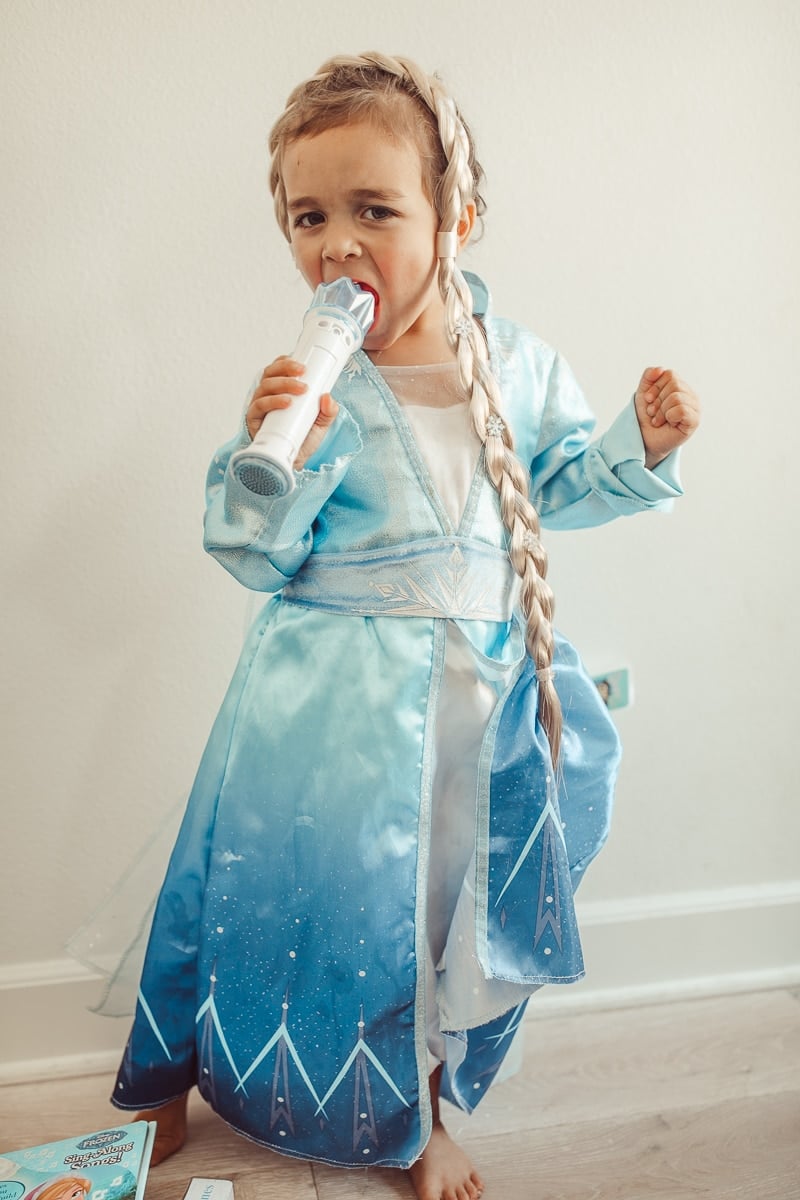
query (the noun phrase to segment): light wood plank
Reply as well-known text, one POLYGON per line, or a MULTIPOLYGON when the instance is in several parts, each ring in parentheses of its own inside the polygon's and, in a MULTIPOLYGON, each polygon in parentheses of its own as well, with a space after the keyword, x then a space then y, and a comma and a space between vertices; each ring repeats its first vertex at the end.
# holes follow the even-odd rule
POLYGON ((725 1102, 706 1109, 683 1109, 664 1114, 656 1113, 629 1120, 606 1120, 534 1130, 514 1140, 514 1153, 509 1153, 509 1138, 497 1137, 474 1142, 469 1148, 486 1183, 485 1200, 695 1200, 698 1196, 719 1200, 797 1200, 800 1196, 800 1092, 725 1102))
POLYGON ((186 1145, 180 1152, 152 1170, 147 1192, 147 1200, 181 1200, 189 1180, 193 1176, 233 1179, 236 1200, 318 1200, 310 1163, 300 1160, 294 1160, 277 1154, 237 1134, 209 1109, 195 1091, 191 1097, 189 1111, 189 1132, 186 1145))
POLYGON ((696 1107, 797 1088, 800 1069, 800 1007, 786 991, 776 991, 526 1022, 523 1070, 490 1092, 471 1118, 448 1107, 446 1123, 459 1142, 538 1127, 687 1106, 696 1107))
POLYGON ((113 1078, 109 1076, 86 1076, 76 1079, 61 1079, 50 1082, 37 1082, 0 1087, 0 1112, 2 1116, 0 1145, 9 1149, 58 1140, 83 1133, 108 1127, 113 1123, 133 1119, 112 1108, 108 1100, 113 1084, 113 1078))
MULTIPOLYGON (((245 1173, 233 1172, 223 1177, 234 1179, 234 1200, 319 1200, 310 1169, 306 1169, 304 1164, 285 1163, 266 1174, 261 1171, 249 1171, 245 1173)), ((163 1200, 155 1193, 148 1190, 146 1200, 163 1200)))
MULTIPOLYGON (((535 1020, 528 1024, 525 1064, 518 1077, 494 1089, 471 1119, 447 1107, 445 1119, 452 1133, 466 1146, 487 1181, 486 1200, 688 1200, 697 1196, 728 1200, 800 1200, 800 1004, 794 993, 778 991, 620 1011, 535 1020)), ((375 1168, 350 1171, 287 1159, 235 1135, 194 1093, 191 1103, 189 1137, 184 1150, 150 1173, 146 1200, 181 1200, 192 1175, 233 1178, 237 1200, 409 1200, 414 1193, 404 1172, 375 1168)), ((100 1076, 0 1088, 0 1151, 103 1128, 126 1119, 106 1101, 114 1079, 100 1076)))
POLYGON ((228 1169, 224 1172, 198 1169, 193 1162, 191 1176, 185 1170, 170 1176, 169 1163, 162 1164, 151 1172, 146 1186, 146 1200, 182 1200, 191 1177, 231 1179, 234 1186, 234 1200, 319 1200, 310 1169, 307 1164, 295 1164, 284 1159, 281 1164, 268 1170, 252 1170, 228 1169))
POLYGON ((388 1169, 374 1168, 355 1170, 337 1169, 314 1163, 313 1170, 319 1200, 415 1200, 415 1192, 405 1171, 388 1169))
MULTIPOLYGON (((234 1133, 194 1092, 190 1100, 188 1137, 185 1148, 150 1172, 146 1192, 147 1200, 181 1200, 192 1176, 234 1179, 236 1199, 262 1200, 318 1200, 309 1162, 282 1157, 234 1133)), ((97 1076, 72 1080, 12 1086, 0 1089, 0 1111, 2 1115, 0 1145, 5 1150, 51 1141, 133 1120, 134 1115, 113 1108, 107 1100, 113 1085, 113 1077, 97 1076)))

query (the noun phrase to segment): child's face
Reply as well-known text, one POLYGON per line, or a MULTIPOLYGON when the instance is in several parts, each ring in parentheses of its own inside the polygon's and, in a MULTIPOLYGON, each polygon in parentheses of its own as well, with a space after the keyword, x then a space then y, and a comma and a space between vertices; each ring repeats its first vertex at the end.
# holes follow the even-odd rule
POLYGON ((393 142, 368 122, 330 129, 312 137, 302 137, 288 145, 282 163, 292 249, 299 270, 312 288, 346 275, 367 288, 376 298, 376 315, 363 347, 383 363, 397 362, 418 363, 447 360, 451 356, 444 329, 444 311, 437 284, 436 232, 439 226, 438 217, 423 188, 421 160, 417 146, 406 140, 393 142))

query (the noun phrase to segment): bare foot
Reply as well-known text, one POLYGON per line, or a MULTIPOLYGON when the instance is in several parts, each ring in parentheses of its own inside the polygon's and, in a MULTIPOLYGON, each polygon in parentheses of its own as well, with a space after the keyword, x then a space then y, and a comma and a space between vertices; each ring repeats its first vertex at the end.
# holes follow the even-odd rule
POLYGON ((181 1149, 186 1139, 187 1127, 187 1111, 188 1092, 160 1107, 138 1113, 135 1120, 156 1121, 157 1129, 151 1159, 151 1166, 156 1165, 181 1149))
POLYGON ((469 1158, 451 1139, 440 1120, 439 1109, 439 1089, 442 1069, 440 1065, 429 1078, 433 1119, 431 1137, 420 1157, 409 1169, 409 1175, 419 1200, 479 1200, 483 1193, 484 1184, 469 1158))
POLYGON ((483 1183, 467 1155, 452 1141, 441 1122, 435 1122, 431 1137, 421 1156, 409 1169, 409 1174, 419 1200, 477 1200, 483 1194, 483 1183))

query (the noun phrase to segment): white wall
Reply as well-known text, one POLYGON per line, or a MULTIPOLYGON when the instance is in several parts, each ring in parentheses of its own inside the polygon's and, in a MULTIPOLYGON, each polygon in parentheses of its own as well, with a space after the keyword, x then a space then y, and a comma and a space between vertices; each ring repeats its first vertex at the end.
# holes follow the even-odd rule
POLYGON ((795 590, 799 506, 790 488, 797 410, 799 33, 795 0, 578 0, 392 5, 176 0, 6 0, 0 18, 2 149, 3 372, 3 846, 0 996, 0 1063, 88 1054, 119 1043, 125 1030, 82 1014, 87 988, 65 964, 63 946, 162 812, 186 791, 241 642, 247 598, 200 549, 204 470, 213 449, 233 431, 247 386, 258 367, 292 342, 307 297, 271 216, 264 139, 290 88, 333 52, 373 48, 408 53, 449 80, 473 126, 489 179, 487 233, 466 264, 489 277, 497 310, 524 321, 566 353, 604 424, 613 417, 648 363, 671 364, 693 382, 705 401, 705 426, 685 455, 686 498, 673 513, 550 539, 560 623, 595 669, 631 665, 638 702, 618 718, 626 746, 614 835, 581 896, 592 988, 614 998, 798 978, 798 800, 795 721, 798 668, 795 590))

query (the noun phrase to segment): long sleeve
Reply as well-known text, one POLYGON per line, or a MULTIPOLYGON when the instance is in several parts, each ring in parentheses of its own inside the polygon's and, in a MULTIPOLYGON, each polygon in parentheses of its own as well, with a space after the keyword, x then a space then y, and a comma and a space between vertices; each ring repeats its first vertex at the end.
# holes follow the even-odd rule
POLYGON ((595 421, 569 367, 560 356, 556 354, 548 378, 546 400, 537 444, 531 464, 532 498, 541 516, 542 524, 550 528, 572 529, 602 524, 617 517, 649 509, 669 509, 674 499, 683 494, 678 472, 679 453, 675 452, 651 471, 645 467, 645 450, 633 403, 626 406, 605 434, 592 441, 595 421))
POLYGON ((211 464, 207 479, 204 548, 240 582, 251 589, 264 592, 277 592, 298 571, 311 551, 313 541, 312 526, 320 510, 346 473, 351 460, 363 448, 357 424, 343 407, 319 450, 295 476, 295 489, 284 497, 264 497, 252 493, 235 478, 229 466, 232 455, 250 442, 245 429, 220 449, 211 464))

